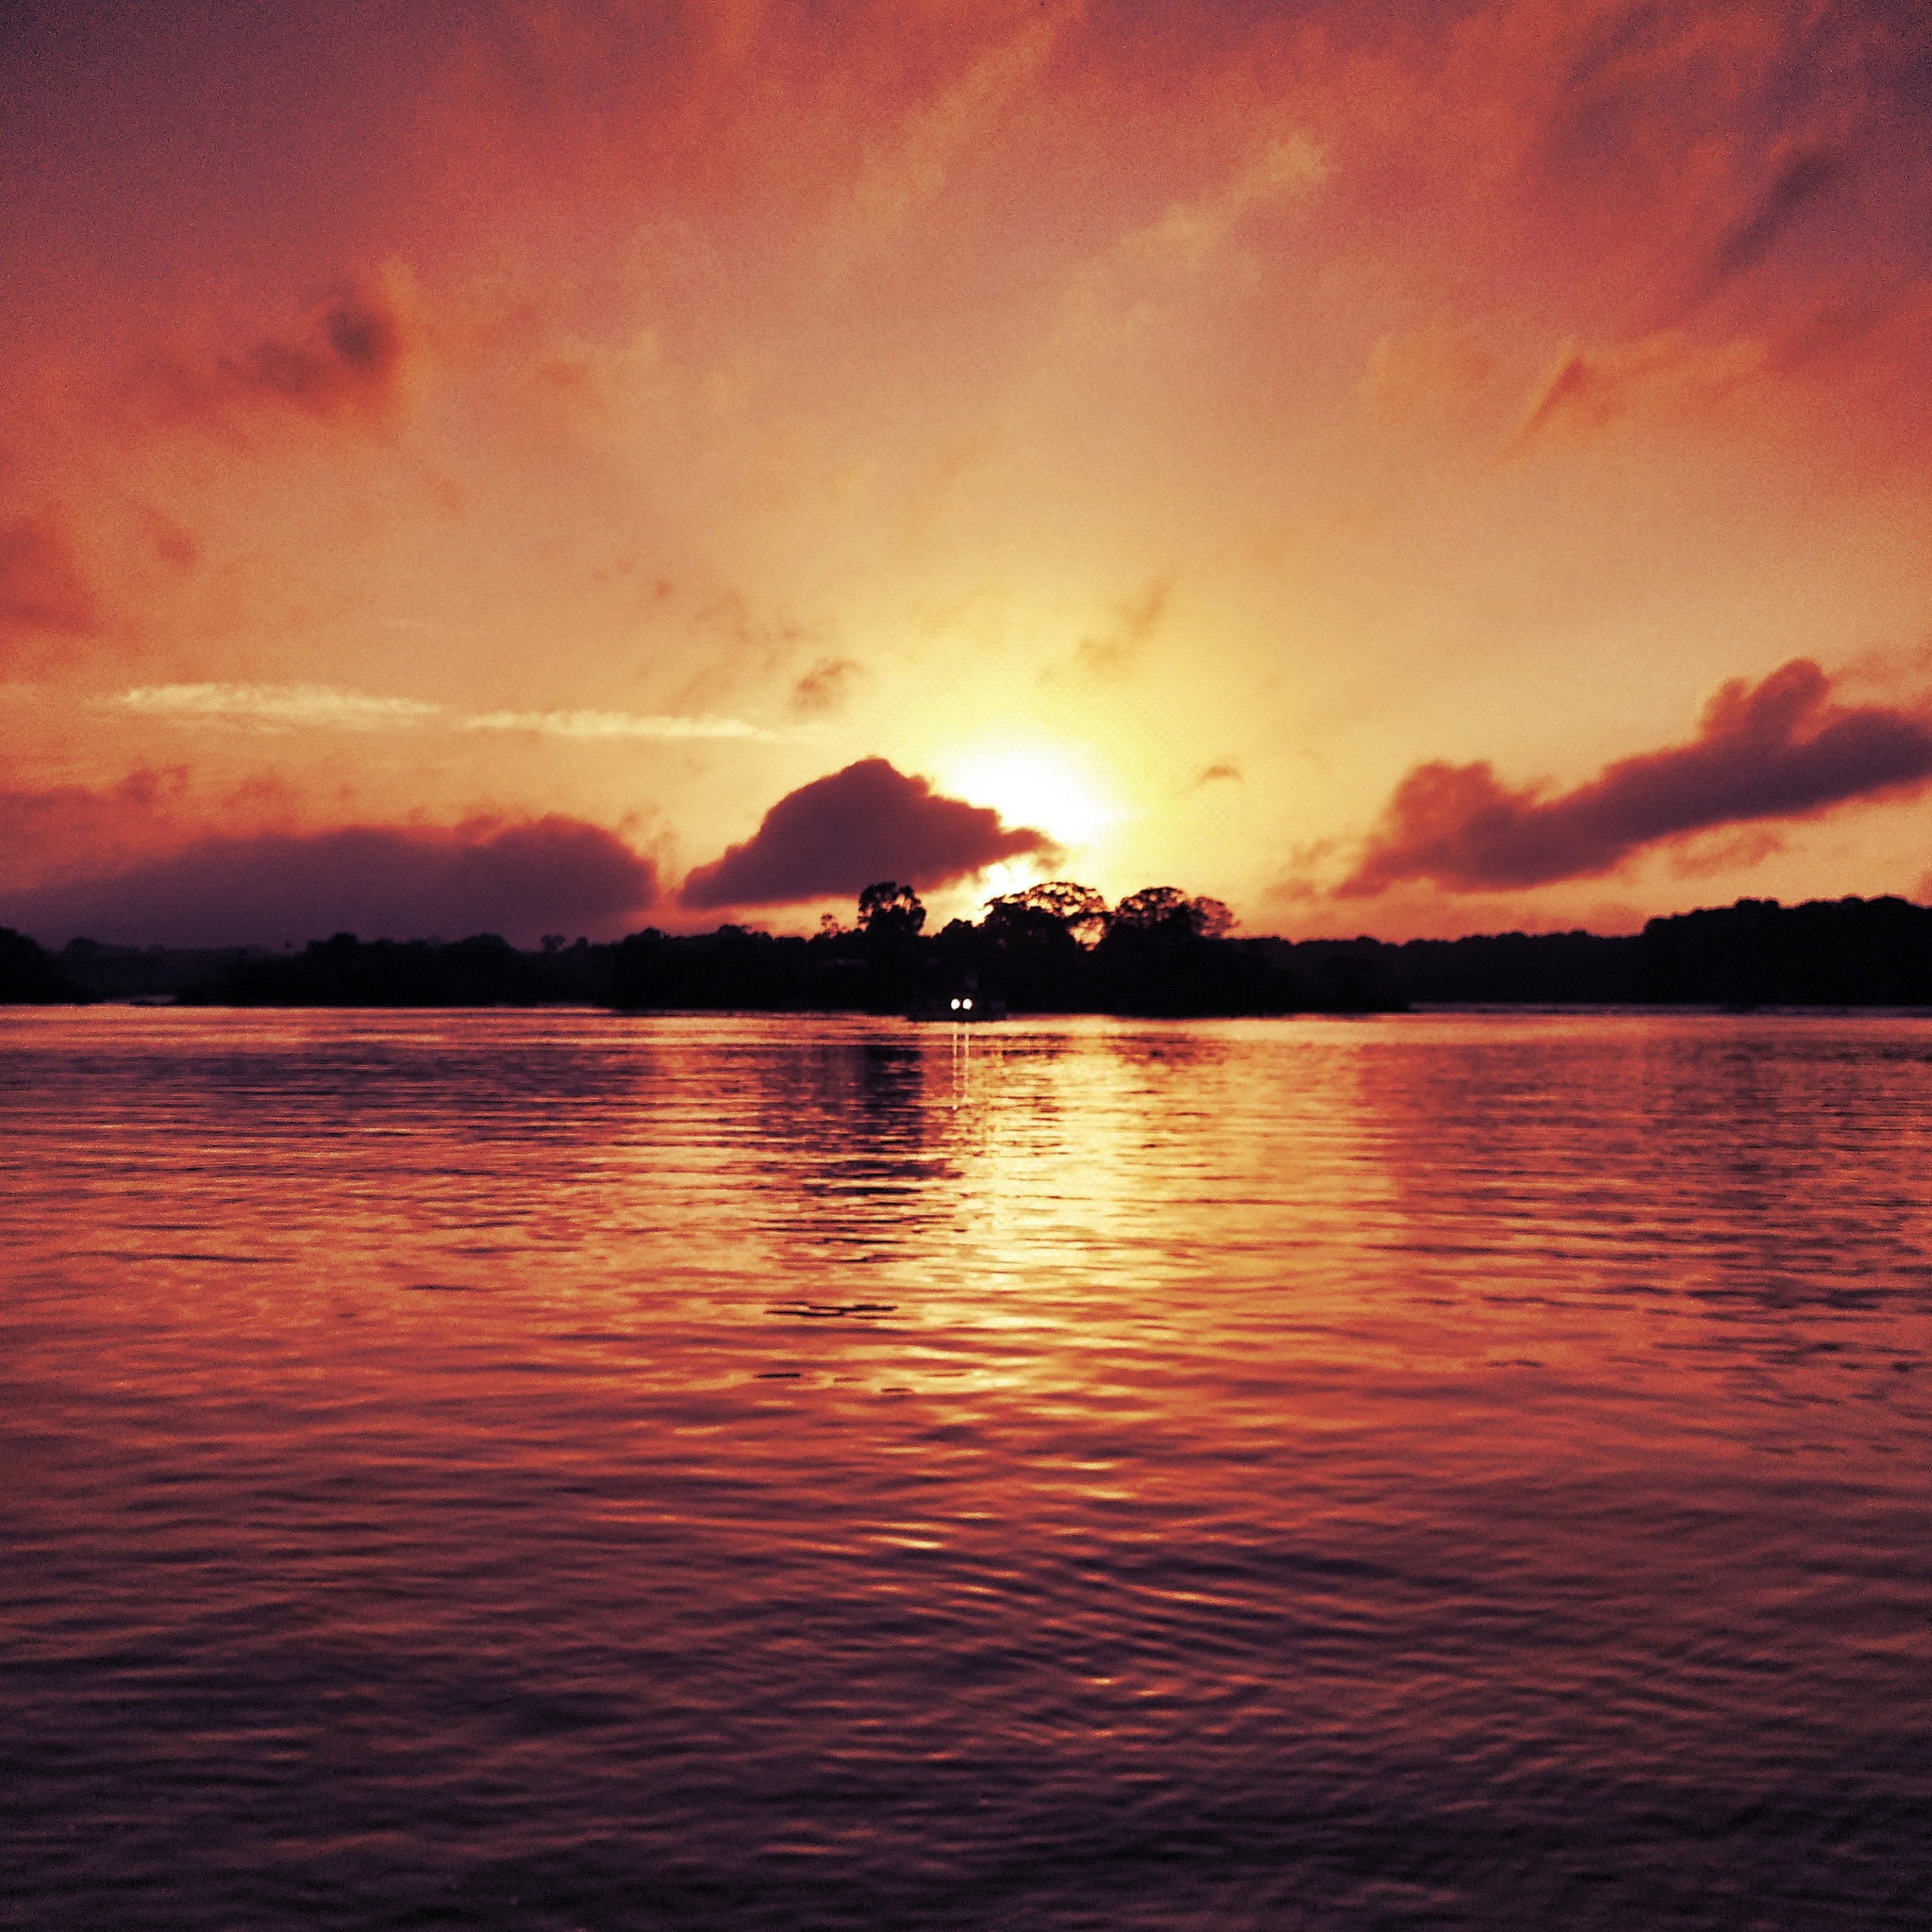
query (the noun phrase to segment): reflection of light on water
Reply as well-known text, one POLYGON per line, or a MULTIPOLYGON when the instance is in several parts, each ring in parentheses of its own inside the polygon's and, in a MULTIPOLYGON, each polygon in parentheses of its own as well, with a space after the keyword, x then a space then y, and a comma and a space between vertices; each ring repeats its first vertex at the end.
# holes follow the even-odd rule
POLYGON ((968 1105, 972 1097, 970 1085, 972 1035, 969 1029, 960 1026, 953 1031, 952 1053, 953 1089, 952 1107, 956 1112, 968 1105))
MULTIPOLYGON (((693 1895, 741 1899, 746 1923, 949 1923, 959 1872, 1009 1871, 1015 1842, 1099 1848, 1067 1890, 1028 1865, 1003 1923, 1078 1925, 1274 1922, 1291 1884, 1338 1925, 1389 1914, 1357 1880, 1407 1835, 1405 1897, 1466 1902, 1468 1923, 1676 1922, 1748 1893, 1767 1923, 1813 1923, 1824 1870, 1840 1925, 1889 1925, 1927 1883, 1923 1812, 1924 1436, 1932 1032, 1924 1020, 1580 1016, 1198 1023, 1024 1020, 979 1033, 854 1016, 79 1012, 1 1015, 1 1246, 28 1291, 0 1299, 12 1511, 38 1561, 0 1567, 0 1624, 36 1666, 8 1686, 41 1748, 9 1766, 8 1802, 89 1851, 9 1882, 36 1922, 107 1923, 152 1873, 201 1887, 209 1923, 252 1923, 275 1888, 355 1889, 341 1922, 389 1923, 430 1843, 456 1872, 575 1895, 592 1833, 596 1887, 644 1891, 681 1846, 693 1895), (210 1833, 207 1764, 251 1776, 249 1831, 210 1833), (1464 1829, 1473 1805, 1546 1833, 1527 1861, 1464 1829), (357 1836, 353 1861, 311 1836, 319 1806, 357 1836), (526 1738, 545 1775, 504 1784, 526 1738), (266 1581, 301 1615, 263 1614, 266 1581)), ((477 1924, 508 1915, 473 1887, 457 1903, 477 1924)))

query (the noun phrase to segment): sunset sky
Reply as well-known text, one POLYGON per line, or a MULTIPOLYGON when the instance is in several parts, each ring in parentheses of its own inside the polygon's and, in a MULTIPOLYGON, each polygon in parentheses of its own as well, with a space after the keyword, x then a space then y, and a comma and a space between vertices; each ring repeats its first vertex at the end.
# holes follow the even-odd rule
POLYGON ((1782 5, 896 4, 33 3, 0 28, 0 921, 40 938, 197 942, 715 926, 805 930, 880 875, 912 880, 941 921, 1029 879, 1068 874, 1116 897, 1156 882, 1226 899, 1248 933, 1631 930, 1649 915, 1750 896, 1932 895, 1932 26, 1923 3, 1782 5))

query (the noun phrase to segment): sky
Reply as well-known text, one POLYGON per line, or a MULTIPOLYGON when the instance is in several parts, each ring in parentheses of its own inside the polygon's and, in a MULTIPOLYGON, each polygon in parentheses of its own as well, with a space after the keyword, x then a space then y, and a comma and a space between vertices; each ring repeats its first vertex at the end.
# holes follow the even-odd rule
POLYGON ((1932 14, 1898 4, 1255 4, 1227 0, 758 5, 757 0, 245 0, 147 6, 23 0, 0 34, 0 920, 40 939, 186 944, 708 929, 723 922, 808 932, 880 876, 915 884, 937 924, 1041 877, 1215 895, 1256 935, 1619 930, 1693 906, 1932 890, 1932 14))

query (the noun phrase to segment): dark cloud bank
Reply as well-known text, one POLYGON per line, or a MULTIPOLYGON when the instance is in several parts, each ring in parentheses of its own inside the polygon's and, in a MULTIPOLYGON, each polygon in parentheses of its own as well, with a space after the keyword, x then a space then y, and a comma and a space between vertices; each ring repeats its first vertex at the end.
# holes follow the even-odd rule
POLYGON ((1932 719, 1921 711, 1838 704, 1827 675, 1810 660, 1795 658, 1753 686, 1740 679, 1724 684, 1708 702, 1693 742, 1614 762, 1589 784, 1551 796, 1544 786, 1507 787, 1487 761, 1460 766, 1433 761, 1410 772, 1395 791, 1355 872, 1336 890, 1340 897, 1368 897, 1402 882, 1427 881, 1457 892, 1521 889, 1609 873, 1645 847, 1719 827, 1804 817, 1845 802, 1915 791, 1932 780, 1932 719))
POLYGON ((56 946, 77 935, 116 943, 190 946, 302 941, 338 931, 397 939, 495 933, 529 942, 547 930, 601 935, 622 929, 655 901, 658 884, 649 863, 603 828, 561 816, 511 826, 480 821, 452 829, 365 826, 317 833, 210 838, 111 875, 0 895, 0 922, 56 946))
POLYGON ((1006 826, 996 811, 937 793, 925 778, 901 774, 884 758, 873 757, 799 788, 770 808, 755 837, 689 874, 680 896, 690 909, 784 905, 853 896, 870 883, 890 878, 925 891, 970 876, 997 862, 1026 855, 1051 860, 1058 851, 1040 830, 1006 826))

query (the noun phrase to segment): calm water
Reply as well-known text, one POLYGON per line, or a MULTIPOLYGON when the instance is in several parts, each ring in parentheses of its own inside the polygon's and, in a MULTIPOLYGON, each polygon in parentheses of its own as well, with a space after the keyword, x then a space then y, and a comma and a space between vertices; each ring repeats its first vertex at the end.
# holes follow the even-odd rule
POLYGON ((1208 1024, 1017 1023, 967 1035, 893 1022, 505 1013, 275 1015, 115 1010, 0 1014, 0 1923, 35 1926, 1857 1927, 1932 1924, 1932 1027, 1925 1019, 1576 1015, 1208 1024))

